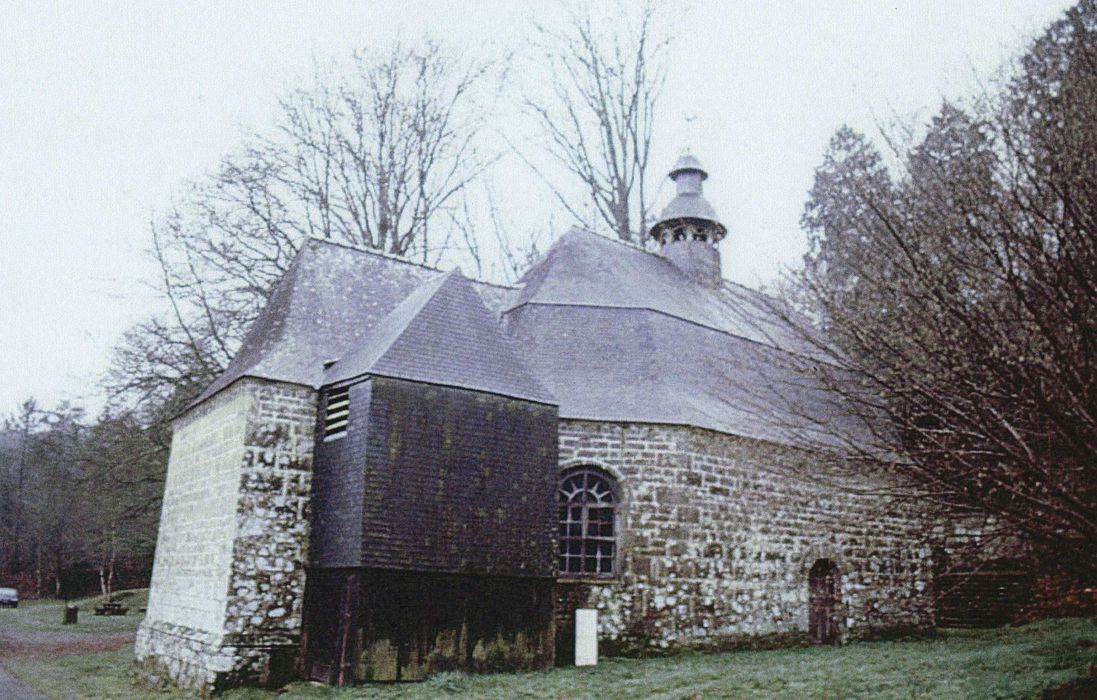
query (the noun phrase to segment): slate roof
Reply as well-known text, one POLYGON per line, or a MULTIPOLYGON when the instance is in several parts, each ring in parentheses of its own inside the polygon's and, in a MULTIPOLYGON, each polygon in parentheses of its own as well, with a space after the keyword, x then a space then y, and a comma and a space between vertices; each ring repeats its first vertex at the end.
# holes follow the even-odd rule
MULTIPOLYGON (((443 276, 440 270, 375 252, 317 239, 310 239, 304 243, 245 338, 240 349, 227 368, 194 402, 200 403, 243 376, 249 376, 319 387, 323 380, 325 363, 342 357, 368 340, 372 328, 410 294, 424 283, 443 276)), ((484 283, 472 283, 495 314, 508 303, 514 290, 484 283)))
POLYGON ((857 431, 856 419, 810 375, 811 364, 824 360, 814 347, 776 317, 765 295, 726 281, 716 290, 694 281, 661 256, 574 228, 558 240, 520 282, 524 285, 513 307, 504 312, 506 327, 543 383, 558 397, 561 417, 596 420, 683 424, 788 444, 827 442, 839 446, 826 429, 840 424, 842 436, 857 431))
POLYGON ((367 375, 378 375, 482 391, 554 405, 555 400, 518 356, 510 340, 503 336, 498 318, 490 312, 469 281, 457 270, 422 285, 375 325, 366 341, 330 367, 325 373, 323 384, 328 385, 367 375))
POLYGON ((718 222, 719 220, 715 210, 709 202, 699 193, 683 193, 675 196, 662 211, 654 226, 670 221, 685 219, 696 219, 718 222))
POLYGON ((774 316, 770 308, 771 300, 759 292, 724 280, 720 288, 716 290, 696 282, 665 258, 647 251, 574 227, 556 241, 519 282, 521 288, 511 309, 529 303, 612 307, 623 309, 646 309, 749 340, 811 354, 816 351, 774 316))
POLYGON ((369 373, 465 387, 558 405, 561 418, 693 425, 726 433, 799 445, 805 436, 827 440, 818 430, 839 422, 845 435, 856 431, 856 419, 814 381, 809 367, 825 358, 775 316, 765 295, 726 281, 717 289, 697 283, 660 255, 574 228, 558 240, 513 288, 489 285, 369 251, 316 240, 306 242, 227 370, 200 396, 199 402, 246 375, 318 387, 369 373), (324 364, 338 359, 325 373, 324 364))

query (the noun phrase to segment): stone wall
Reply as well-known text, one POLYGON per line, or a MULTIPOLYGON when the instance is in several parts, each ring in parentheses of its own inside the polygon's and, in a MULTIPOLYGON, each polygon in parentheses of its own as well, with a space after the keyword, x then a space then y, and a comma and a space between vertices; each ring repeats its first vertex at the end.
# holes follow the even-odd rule
POLYGON ((618 574, 609 580, 560 580, 557 587, 558 648, 565 657, 575 607, 596 607, 599 611, 599 636, 604 649, 631 653, 689 648, 714 649, 808 638, 808 571, 818 558, 836 561, 840 573, 838 619, 842 639, 870 636, 891 629, 923 628, 932 625, 932 605, 927 593, 932 580, 931 547, 923 542, 928 528, 910 507, 879 493, 893 486, 880 476, 855 476, 828 466, 819 455, 695 428, 604 423, 561 420, 559 453, 562 468, 586 463, 601 467, 617 478, 624 503, 620 506, 618 574))
POLYGON ((182 416, 175 424, 147 614, 137 634, 136 657, 147 673, 186 688, 208 691, 233 684, 277 682, 293 668, 299 639, 308 535, 308 506, 315 425, 315 392, 309 388, 244 378, 182 416))

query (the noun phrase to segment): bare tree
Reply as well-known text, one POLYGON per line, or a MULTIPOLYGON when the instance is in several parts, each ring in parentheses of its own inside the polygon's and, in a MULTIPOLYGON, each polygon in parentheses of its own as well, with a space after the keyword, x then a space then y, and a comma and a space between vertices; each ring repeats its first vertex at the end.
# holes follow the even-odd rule
POLYGON ((318 68, 312 84, 293 90, 281 99, 278 119, 270 131, 252 133, 242 148, 225 158, 215 173, 192 184, 171 211, 151 223, 153 255, 161 273, 158 286, 167 300, 167 314, 135 326, 118 348, 109 383, 116 393, 163 402, 183 389, 191 395, 223 369, 302 242, 311 235, 437 263, 453 235, 447 213, 459 205, 460 194, 495 158, 481 146, 480 132, 491 104, 493 63, 453 55, 432 41, 413 46, 397 43, 384 52, 359 52, 348 63, 318 68))
MULTIPOLYGON (((268 130, 250 132, 239 149, 224 158, 215 172, 190 184, 171 209, 151 222, 151 250, 160 275, 155 284, 165 298, 164 313, 134 325, 116 346, 106 383, 112 395, 104 416, 82 433, 80 477, 96 497, 81 502, 79 537, 72 536, 72 509, 66 525, 50 524, 66 536, 52 545, 38 539, 40 580, 79 555, 98 566, 103 595, 112 594, 118 564, 139 572, 151 555, 170 436, 170 422, 227 366, 274 287, 307 237, 319 237, 434 263, 447 251, 455 232, 452 215, 461 205, 465 189, 495 160, 479 138, 494 92, 493 63, 457 56, 428 41, 414 46, 397 43, 382 52, 357 52, 348 62, 318 67, 311 83, 288 92, 279 102, 278 117, 268 130)), ((40 489, 43 518, 62 492, 40 489)))
POLYGON ((860 441, 864 456, 894 455, 894 467, 913 479, 925 500, 959 512, 982 513, 1088 575, 1097 575, 1097 281, 1097 3, 1084 0, 1031 45, 1002 94, 966 110, 947 103, 914 148, 896 153, 900 168, 894 172, 869 140, 847 128, 839 131, 817 176, 803 220, 812 246, 796 278, 794 301, 814 317, 833 345, 818 341, 818 333, 802 334, 824 358, 810 369, 873 430, 860 441))
POLYGON ((509 284, 516 282, 541 254, 546 232, 554 229, 551 216, 547 226, 532 226, 520 224, 499 205, 495 189, 489 184, 485 184, 475 201, 468 192, 462 193, 460 206, 449 213, 458 247, 464 256, 473 266, 473 273, 478 279, 502 281, 509 284))
POLYGON ((49 577, 53 579, 53 594, 59 597, 70 593, 66 579, 68 574, 84 553, 82 534, 84 527, 85 504, 80 486, 84 468, 81 459, 81 450, 86 432, 83 409, 63 402, 52 411, 42 411, 42 427, 30 442, 26 457, 31 480, 24 495, 23 515, 26 534, 35 553, 36 567, 36 591, 44 594, 49 577))
POLYGON ((578 220, 591 229, 600 221, 622 240, 646 240, 650 205, 647 177, 657 101, 665 80, 667 37, 659 30, 654 3, 646 2, 636 12, 621 6, 612 26, 601 29, 589 14, 572 13, 562 28, 539 25, 536 30, 538 62, 543 60, 550 75, 551 91, 545 95, 528 95, 524 101, 544 135, 548 153, 583 190, 583 198, 569 196, 570 189, 545 177, 558 200, 578 220), (585 210, 592 205, 594 216, 585 210))
POLYGON ((437 215, 493 160, 479 148, 477 137, 486 115, 478 90, 484 86, 491 63, 480 62, 463 63, 428 40, 420 48, 397 44, 383 56, 356 53, 348 74, 319 76, 313 88, 295 91, 281 102, 284 120, 279 124, 280 137, 265 141, 269 158, 277 163, 282 185, 301 203, 301 225, 312 235, 338 239, 400 255, 417 254, 425 263, 438 254, 429 237, 437 215))
POLYGON ((150 572, 170 433, 166 427, 166 413, 175 408, 168 404, 164 415, 151 419, 131 413, 106 413, 94 421, 88 421, 81 408, 63 403, 49 410, 41 409, 32 400, 23 403, 0 436, 0 561, 5 564, 4 574, 26 588, 34 580, 36 593, 78 593, 66 587, 72 573, 82 577, 97 568, 105 597, 110 595, 120 566, 132 586, 150 572))
POLYGON ((89 565, 97 566, 102 596, 109 600, 113 594, 119 566, 124 565, 131 571, 148 573, 151 569, 164 478, 169 436, 160 419, 151 428, 132 414, 113 415, 108 412, 90 426, 81 446, 80 460, 83 467, 81 489, 84 494, 84 523, 78 543, 89 565))

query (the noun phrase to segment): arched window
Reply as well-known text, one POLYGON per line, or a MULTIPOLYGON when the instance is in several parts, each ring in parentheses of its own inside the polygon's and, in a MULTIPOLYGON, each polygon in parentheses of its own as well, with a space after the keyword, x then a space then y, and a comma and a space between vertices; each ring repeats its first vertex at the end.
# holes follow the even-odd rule
POLYGON ((615 571, 616 547, 616 513, 618 501, 616 485, 608 474, 598 468, 585 466, 567 470, 563 473, 559 493, 559 570, 562 575, 612 575, 615 571))

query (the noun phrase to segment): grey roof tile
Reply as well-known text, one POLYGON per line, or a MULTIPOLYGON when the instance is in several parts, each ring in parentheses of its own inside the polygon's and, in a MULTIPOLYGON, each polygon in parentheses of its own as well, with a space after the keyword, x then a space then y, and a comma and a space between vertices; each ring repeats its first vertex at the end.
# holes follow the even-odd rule
POLYGON ((503 336, 497 318, 492 315, 469 281, 457 270, 420 286, 373 328, 367 341, 330 367, 325 374, 324 384, 332 384, 365 375, 378 375, 477 390, 554 405, 556 401, 519 357, 510 340, 503 336))
MULTIPOLYGON (((198 404, 245 375, 319 387, 323 379, 324 363, 339 358, 368 340, 372 328, 410 294, 425 282, 441 277, 444 273, 436 269, 379 253, 319 239, 310 239, 304 243, 227 368, 194 402, 198 404)), ((473 284, 497 315, 508 302, 512 289, 482 283, 473 284)))
POLYGON ((725 280, 719 289, 713 289, 697 282, 682 272, 672 263, 659 255, 579 229, 573 228, 558 240, 519 282, 524 286, 518 293, 513 308, 529 303, 600 306, 627 309, 647 309, 756 342, 790 349, 812 355, 816 350, 771 313, 769 299, 761 293, 725 280))
POLYGON ((525 284, 512 308, 504 313, 505 325, 544 384, 558 397, 561 417, 601 420, 686 424, 744 436, 792 444, 827 442, 839 447, 841 440, 828 434, 840 424, 846 436, 857 432, 856 420, 835 396, 824 390, 810 373, 810 366, 825 357, 776 315, 765 295, 725 281, 719 290, 698 284, 661 256, 575 228, 560 239, 521 281, 525 284))
POLYGON ((201 401, 244 375, 317 386, 370 373, 471 388, 559 405, 562 418, 683 424, 796 445, 807 432, 818 438, 838 424, 847 435, 857 431, 852 413, 812 378, 809 368, 824 357, 774 315, 764 294, 727 282, 717 289, 696 283, 661 256, 575 228, 559 239, 514 288, 487 285, 420 265, 355 248, 314 240, 304 245, 226 372, 203 393, 201 401), (338 359, 325 374, 324 363, 338 359))

